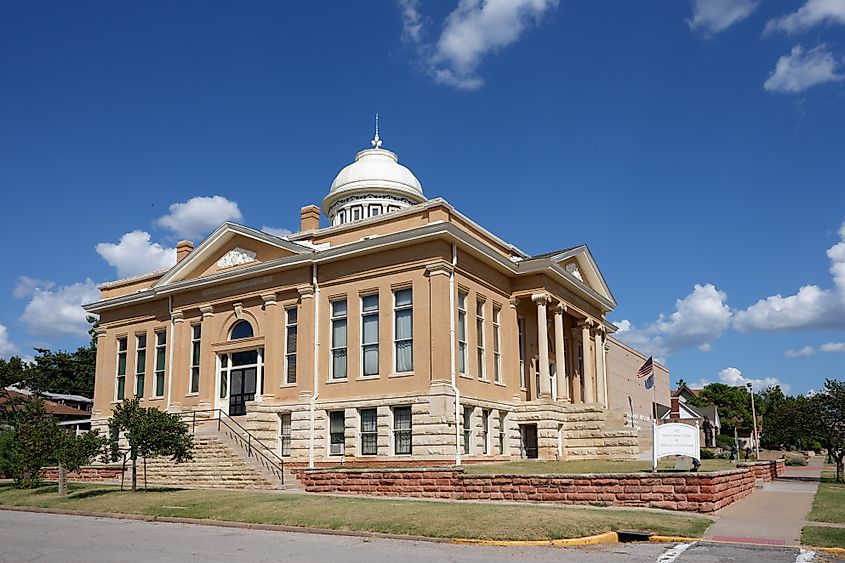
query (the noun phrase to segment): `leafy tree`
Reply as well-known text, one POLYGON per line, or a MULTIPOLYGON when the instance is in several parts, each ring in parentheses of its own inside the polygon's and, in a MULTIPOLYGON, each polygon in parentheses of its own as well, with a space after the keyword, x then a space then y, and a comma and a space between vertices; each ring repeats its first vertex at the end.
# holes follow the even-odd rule
POLYGON ((793 397, 781 397, 771 401, 764 407, 767 411, 763 414, 764 430, 761 436, 761 445, 768 448, 794 447, 800 449, 804 449, 812 445, 815 441, 822 440, 825 435, 820 425, 817 401, 811 397, 799 396, 793 397))
MULTIPOLYGON (((177 415, 164 412, 152 407, 141 407, 137 398, 125 400, 115 408, 108 424, 110 432, 113 437, 123 432, 129 447, 129 456, 132 462, 132 492, 137 491, 137 461, 139 457, 146 458, 152 456, 168 456, 177 463, 192 459, 193 439, 188 427, 177 415)), ((112 439, 110 444, 111 460, 116 461, 122 456, 118 440, 112 439)))
POLYGON ((750 395, 744 388, 731 386, 720 383, 715 383, 705 386, 696 397, 692 397, 689 402, 695 406, 717 405, 723 429, 735 427, 742 430, 750 430, 753 426, 750 395))
POLYGON ((845 484, 845 382, 828 379, 822 391, 813 397, 813 401, 817 403, 820 424, 826 439, 830 455, 836 465, 836 481, 845 484))
POLYGON ((93 347, 81 347, 73 352, 59 351, 54 353, 47 349, 37 348, 37 353, 29 370, 28 384, 31 388, 58 393, 67 393, 84 395, 89 397, 93 397, 96 351, 93 347))
POLYGON ((19 488, 31 488, 37 486, 41 481, 40 471, 44 466, 49 464, 53 453, 57 428, 56 422, 47 412, 43 401, 37 398, 33 398, 18 403, 18 407, 9 413, 9 420, 14 422, 12 426, 14 434, 6 454, 8 457, 3 461, 15 482, 19 488))
POLYGON ((58 467, 58 493, 65 496, 68 492, 67 483, 67 472, 79 470, 81 466, 91 463, 106 447, 108 443, 108 439, 100 435, 98 429, 77 436, 74 432, 64 430, 57 426, 54 445, 54 457, 58 467))

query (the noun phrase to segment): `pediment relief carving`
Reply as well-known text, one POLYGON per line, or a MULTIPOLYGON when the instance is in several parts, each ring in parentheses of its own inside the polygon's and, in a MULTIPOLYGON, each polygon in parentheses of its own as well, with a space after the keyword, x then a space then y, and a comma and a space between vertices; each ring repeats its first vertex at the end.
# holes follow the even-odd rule
POLYGON ((216 262, 217 269, 223 269, 244 264, 255 261, 256 257, 256 252, 251 250, 245 249, 240 247, 236 247, 228 252, 216 262))

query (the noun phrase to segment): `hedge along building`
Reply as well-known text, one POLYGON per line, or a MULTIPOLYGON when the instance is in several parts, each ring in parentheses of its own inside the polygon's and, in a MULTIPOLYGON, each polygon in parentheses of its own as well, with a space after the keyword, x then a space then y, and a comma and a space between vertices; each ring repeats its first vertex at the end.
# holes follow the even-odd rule
MULTIPOLYGON (((279 454, 299 463, 407 463, 414 460, 447 463, 498 458, 635 457, 639 451, 635 431, 607 408, 614 403, 629 405, 616 396, 630 392, 631 382, 624 377, 608 378, 620 343, 608 337, 616 328, 604 318, 617 305, 588 248, 582 245, 532 257, 492 234, 441 199, 426 200, 419 180, 381 145, 377 130, 371 149, 363 150, 338 174, 321 206, 330 226, 320 228, 320 208, 302 207, 300 232, 283 238, 226 222, 195 248, 189 240, 177 244, 177 265, 166 271, 100 285, 101 299, 85 309, 100 316, 93 425, 104 424, 114 406, 125 397, 138 396, 143 404, 175 412, 214 408, 241 419, 244 425, 279 454)), ((652 406, 638 403, 639 415, 650 415, 652 406)), ((663 401, 668 403, 668 374, 663 401)))

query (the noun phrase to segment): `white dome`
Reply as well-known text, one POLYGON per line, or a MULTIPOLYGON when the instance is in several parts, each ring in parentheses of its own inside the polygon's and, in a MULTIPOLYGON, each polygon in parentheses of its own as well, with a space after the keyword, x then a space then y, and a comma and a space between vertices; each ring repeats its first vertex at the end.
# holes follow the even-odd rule
POLYGON ((322 210, 335 225, 334 217, 341 208, 347 207, 347 202, 355 201, 357 205, 366 205, 370 201, 394 201, 398 206, 403 207, 426 201, 420 182, 408 168, 398 163, 398 158, 396 154, 380 147, 381 141, 377 138, 373 140, 377 148, 362 150, 356 154, 355 161, 342 169, 331 184, 330 192, 323 201, 322 210))

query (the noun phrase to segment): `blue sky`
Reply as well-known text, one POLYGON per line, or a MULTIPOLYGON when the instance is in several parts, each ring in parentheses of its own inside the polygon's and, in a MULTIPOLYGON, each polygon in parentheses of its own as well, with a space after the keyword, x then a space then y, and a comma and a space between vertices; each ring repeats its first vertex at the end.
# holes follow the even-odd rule
POLYGON ((624 329, 620 336, 666 361, 675 381, 780 382, 796 393, 819 388, 826 377, 843 378, 845 337, 845 1, 818 0, 766 3, 747 0, 600 3, 541 0, 500 0, 427 3, 405 0, 362 3, 224 2, 181 3, 45 2, 4 4, 0 11, 0 179, 5 211, 0 233, 5 242, 0 291, 0 355, 29 354, 34 346, 73 347, 85 342, 85 322, 79 304, 96 296, 95 283, 170 263, 175 242, 185 235, 198 241, 222 220, 232 219, 257 228, 296 229, 300 206, 322 201, 334 176, 371 138, 373 113, 380 112, 382 139, 419 176, 428 197, 441 197, 528 253, 588 243, 620 305, 610 318, 624 329))

